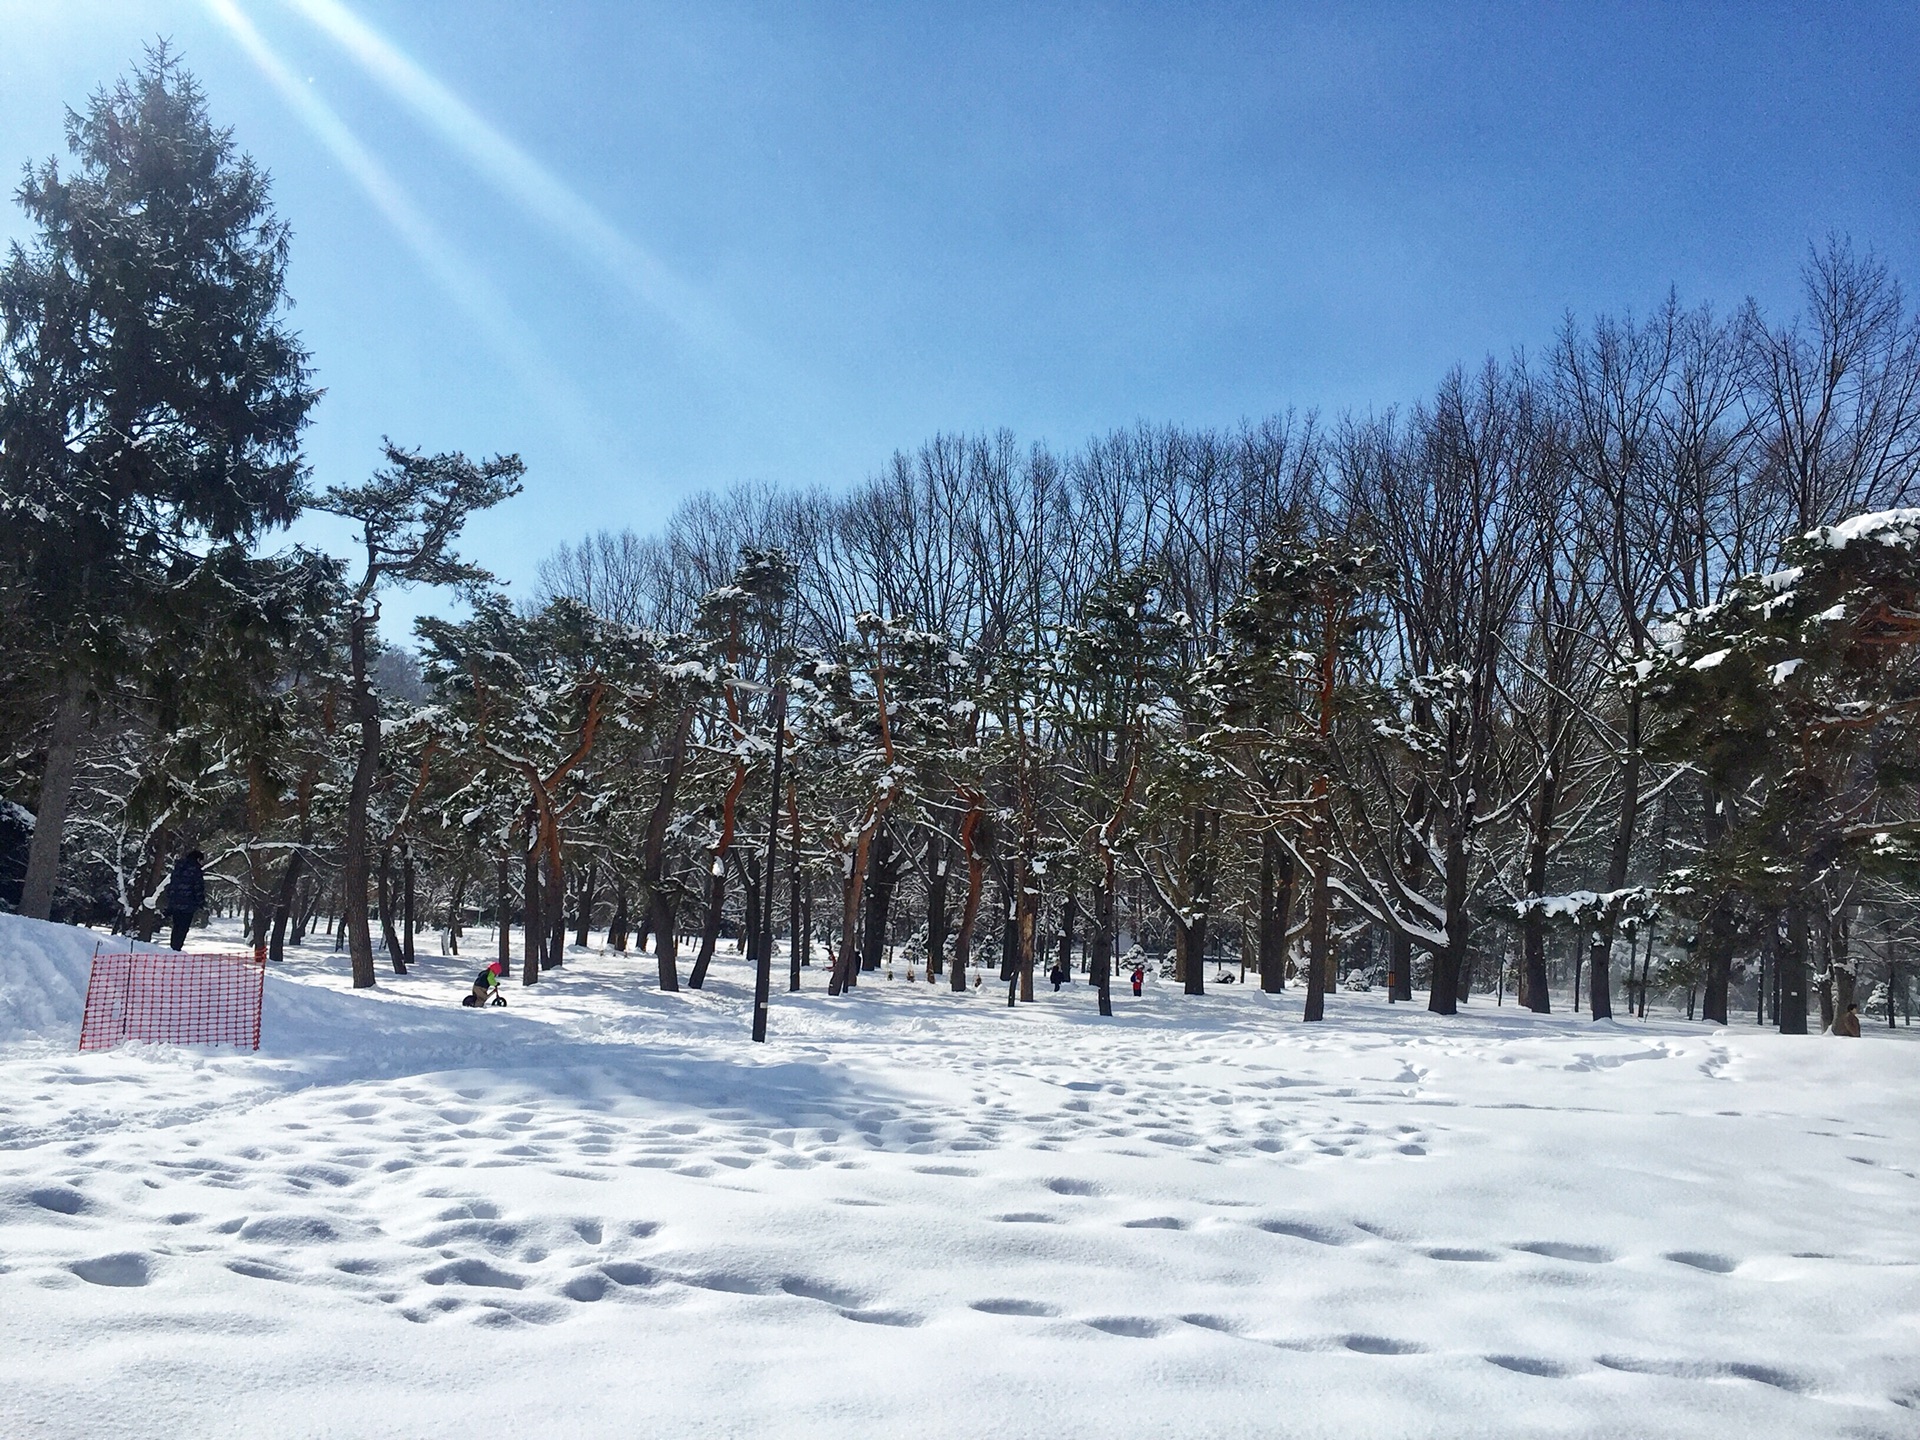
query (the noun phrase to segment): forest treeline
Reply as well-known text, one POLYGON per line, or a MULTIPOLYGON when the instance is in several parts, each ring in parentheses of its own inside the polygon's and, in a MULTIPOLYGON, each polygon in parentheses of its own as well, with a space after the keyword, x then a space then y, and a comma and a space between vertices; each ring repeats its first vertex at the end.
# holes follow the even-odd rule
POLYGON ((844 490, 748 484, 690 500, 653 534, 603 531, 557 551, 519 599, 458 553, 466 519, 531 485, 518 461, 388 446, 369 479, 314 488, 298 446, 317 389, 285 314, 286 227, 188 75, 160 51, 71 121, 72 168, 33 167, 18 194, 39 235, 0 269, 1 791, 13 800, 18 906, 150 935, 171 856, 204 849, 217 902, 242 913, 265 954, 329 930, 361 986, 408 964, 427 926, 453 951, 480 925, 531 985, 594 932, 636 956, 635 983, 700 986, 723 938, 757 961, 762 1033, 774 967, 841 995, 890 966, 954 991, 997 975, 1010 1005, 1033 998, 1036 970, 1068 969, 1104 1015, 1121 964, 1161 965, 1192 995, 1225 978, 1303 989, 1308 1020, 1337 986, 1379 986, 1444 1014, 1483 991, 1546 1011, 1562 981, 1595 1018, 1666 998, 1723 1023, 1737 1002, 1791 1032, 1855 1003, 1895 1005, 1920 915, 1920 323, 1885 265, 1838 237, 1809 250, 1797 316, 1664 302, 1641 314, 1565 321, 1546 352, 1455 369, 1417 404, 1331 418, 1288 411, 1231 429, 1135 424, 1063 451, 1002 432, 934 436, 844 490), (457 589, 463 618, 420 621, 409 647, 379 634, 381 594, 402 583, 457 589), (348 517, 361 540, 347 560, 270 544, 306 505, 348 517))

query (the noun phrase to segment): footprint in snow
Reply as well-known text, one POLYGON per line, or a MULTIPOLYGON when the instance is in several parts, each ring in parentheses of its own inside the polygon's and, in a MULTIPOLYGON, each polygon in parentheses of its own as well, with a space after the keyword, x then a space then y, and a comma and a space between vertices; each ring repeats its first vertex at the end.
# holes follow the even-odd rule
POLYGON ((1344 1337, 1342 1343, 1346 1349, 1363 1354, 1387 1356, 1399 1356, 1425 1353, 1425 1347, 1415 1342, 1368 1334, 1354 1334, 1344 1337))
POLYGON ((1513 1372, 1541 1378, 1565 1378, 1577 1373, 1577 1368, 1560 1362, 1544 1358, 1499 1354, 1490 1354, 1482 1357, 1486 1362, 1513 1372))
POLYGON ((94 1206, 82 1192, 69 1186, 60 1185, 39 1188, 28 1192, 26 1197, 29 1202, 46 1211, 67 1216, 76 1216, 90 1211, 94 1206))
POLYGON ((1109 1334, 1131 1338, 1153 1338, 1165 1333, 1170 1327, 1168 1322, 1151 1317, 1133 1316, 1092 1317, 1084 1322, 1090 1327, 1109 1334))
POLYGON ((1735 1259, 1707 1252, 1680 1251, 1668 1253, 1662 1258, 1703 1271, 1718 1274, 1727 1274, 1735 1270, 1740 1262, 1735 1259))
POLYGON ((122 1288, 142 1287, 150 1283, 154 1271, 148 1255, 135 1252, 124 1252, 73 1262, 67 1268, 82 1280, 98 1286, 122 1288))
POLYGON ((1354 1243, 1351 1237, 1341 1232, 1310 1222, 1274 1219, 1257 1222, 1257 1228, 1268 1233, 1299 1239, 1322 1245, 1338 1247, 1354 1243))
POLYGON ((1551 1241, 1523 1243, 1512 1246, 1515 1250, 1553 1259, 1592 1264, 1607 1263, 1617 1258, 1613 1252, 1603 1247, 1551 1241))
POLYGON ((1057 1308, 1044 1302, 1018 1299, 989 1299, 972 1302, 970 1308, 980 1312, 995 1315, 1029 1317, 1045 1317, 1058 1315, 1057 1308))

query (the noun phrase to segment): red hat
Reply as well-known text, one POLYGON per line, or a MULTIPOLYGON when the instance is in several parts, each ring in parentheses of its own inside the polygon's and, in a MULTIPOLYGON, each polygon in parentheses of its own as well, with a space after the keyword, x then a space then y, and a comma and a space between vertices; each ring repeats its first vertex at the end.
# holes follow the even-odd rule
POLYGON ((504 962, 497 959, 490 963, 488 969, 495 973, 502 974, 506 973, 507 968, 504 962))

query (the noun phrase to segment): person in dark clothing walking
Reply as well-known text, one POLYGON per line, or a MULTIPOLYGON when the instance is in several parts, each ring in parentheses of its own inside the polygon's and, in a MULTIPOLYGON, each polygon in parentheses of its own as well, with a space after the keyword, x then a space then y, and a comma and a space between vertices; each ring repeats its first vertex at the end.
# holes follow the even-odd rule
POLYGON ((194 918, 205 902, 205 883, 202 865, 205 855, 196 849, 184 853, 176 859, 168 882, 162 894, 161 909, 171 923, 170 947, 176 951, 182 950, 187 933, 194 918))

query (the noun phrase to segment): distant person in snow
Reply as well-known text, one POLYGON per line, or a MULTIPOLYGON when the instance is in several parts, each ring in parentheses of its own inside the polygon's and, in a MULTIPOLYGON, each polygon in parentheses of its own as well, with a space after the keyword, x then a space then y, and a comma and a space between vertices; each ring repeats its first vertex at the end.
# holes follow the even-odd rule
POLYGON ((1832 1027, 1832 1032, 1835 1036, 1855 1038, 1861 1038, 1861 1028, 1857 1004, 1849 1004, 1845 1013, 1836 1019, 1832 1027))
POLYGON ((175 860, 168 883, 162 893, 160 908, 171 924, 170 948, 181 951, 191 923, 205 902, 205 883, 202 865, 205 855, 195 848, 184 853, 175 860))
POLYGON ((1057 993, 1069 977, 1069 973, 1065 966, 1057 962, 1048 974, 1054 989, 1057 993))
POLYGON ((506 969, 504 962, 495 960, 475 978, 471 993, 461 1001, 464 1007, 477 1008, 490 1004, 502 1007, 506 1005, 505 997, 499 994, 499 986, 506 969))
POLYGON ((1137 962, 1131 973, 1132 993, 1137 997, 1142 994, 1145 971, 1145 965, 1137 962))

